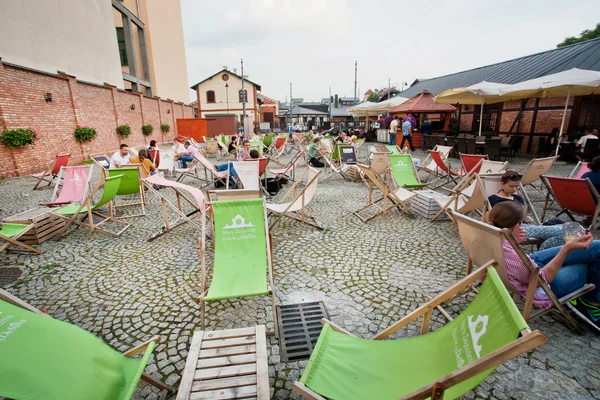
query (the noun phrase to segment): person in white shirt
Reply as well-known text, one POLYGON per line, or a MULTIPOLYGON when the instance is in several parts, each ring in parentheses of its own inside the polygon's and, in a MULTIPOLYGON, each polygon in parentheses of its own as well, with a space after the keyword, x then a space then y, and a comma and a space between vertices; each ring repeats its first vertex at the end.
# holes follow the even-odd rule
POLYGON ((174 140, 174 144, 173 149, 175 151, 175 155, 178 156, 185 154, 185 148, 183 143, 176 137, 174 140))
POLYGON ((594 128, 594 133, 590 133, 590 129, 585 129, 584 133, 586 134, 578 140, 577 145, 577 147, 581 147, 581 148, 585 147, 587 140, 588 139, 592 138, 593 139, 597 139, 598 137, 598 130, 594 128))
POLYGON ((199 155, 199 151, 195 147, 191 145, 191 142, 186 140, 183 144, 184 148, 183 152, 175 156, 175 159, 181 161, 183 168, 187 168, 187 162, 191 162, 195 160, 195 156, 199 155))
POLYGON ((125 165, 130 163, 130 156, 128 146, 127 144, 120 144, 120 150, 113 154, 110 160, 110 164, 109 168, 118 168, 125 165))
POLYGON ((396 141, 397 134, 399 122, 399 117, 397 116, 396 115, 390 124, 390 140, 389 145, 394 145, 396 141))

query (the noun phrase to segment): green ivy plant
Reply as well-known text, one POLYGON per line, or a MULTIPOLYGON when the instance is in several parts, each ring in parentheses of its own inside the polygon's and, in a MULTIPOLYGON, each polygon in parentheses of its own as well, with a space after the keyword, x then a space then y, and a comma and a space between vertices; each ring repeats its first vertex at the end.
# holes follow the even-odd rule
POLYGON ((161 127, 161 131, 166 134, 167 133, 170 131, 170 126, 167 124, 162 124, 161 127))
POLYGON ((81 127, 79 127, 75 129, 75 135, 76 141, 80 142, 89 141, 93 140, 96 137, 97 133, 95 129, 93 128, 81 127))
POLYGON ((26 128, 24 129, 13 129, 9 130, 5 129, 0 136, 0 141, 4 142, 7 147, 11 149, 14 149, 28 145, 34 145, 37 140, 37 133, 31 129, 26 128))
POLYGON ((116 128, 117 133, 122 136, 126 138, 127 137, 131 134, 131 130, 130 126, 125 124, 126 125, 121 125, 116 128))
POLYGON ((145 136, 148 136, 152 134, 153 130, 153 126, 149 124, 142 126, 142 131, 145 136))

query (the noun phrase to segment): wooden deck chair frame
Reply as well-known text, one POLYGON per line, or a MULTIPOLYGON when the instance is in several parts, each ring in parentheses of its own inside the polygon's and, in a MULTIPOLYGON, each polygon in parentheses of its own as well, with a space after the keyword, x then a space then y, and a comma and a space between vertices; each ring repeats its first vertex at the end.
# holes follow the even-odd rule
MULTIPOLYGON (((596 204, 596 208, 592 215, 592 219, 590 225, 586 228, 589 230, 596 230, 598 219, 600 212, 600 195, 588 177, 585 181, 592 197, 596 204)), ((551 184, 549 183, 547 175, 541 175, 541 181, 547 190, 547 194, 542 212, 542 219, 544 219, 546 212, 554 202, 558 203, 556 194, 551 184)), ((557 217, 564 213, 568 215, 571 220, 575 221, 572 211, 564 207, 555 217, 557 217)), ((581 178, 565 178, 568 179, 578 179, 583 181, 581 178)))
POLYGON ((523 176, 520 184, 521 192, 529 207, 537 226, 541 224, 541 221, 525 188, 526 186, 530 185, 537 190, 540 190, 532 184, 539 180, 541 175, 546 175, 557 158, 557 156, 552 157, 531 159, 519 172, 523 176))
MULTIPOLYGON (((436 400, 443 399, 445 390, 455 385, 465 381, 491 368, 496 367, 504 362, 529 351, 545 343, 547 339, 540 330, 531 331, 527 328, 520 331, 521 337, 478 359, 473 361, 438 379, 400 398, 402 400, 420 400, 431 399, 436 400)), ((383 340, 404 327, 421 319, 420 335, 429 333, 432 312, 436 308, 448 321, 452 319, 442 306, 446 303, 472 290, 474 286, 483 278, 489 269, 497 266, 496 262, 490 262, 453 285, 445 291, 371 338, 371 340, 383 340)), ((310 389, 300 381, 296 381, 291 388, 308 399, 315 400, 326 400, 325 398, 310 389)), ((321 319, 322 323, 328 322, 334 330, 352 336, 356 336, 326 319, 321 319)))
POLYGON ((581 327, 563 305, 572 300, 596 288, 593 284, 586 284, 581 288, 559 299, 554 295, 549 286, 540 275, 540 268, 532 263, 508 229, 500 229, 493 226, 460 214, 453 214, 453 218, 457 222, 460 238, 468 258, 466 269, 466 275, 471 274, 473 266, 484 265, 493 260, 500 277, 509 291, 524 297, 512 285, 508 280, 502 245, 502 240, 507 240, 530 272, 530 279, 522 313, 524 319, 528 322, 551 311, 556 311, 560 319, 578 332, 582 332, 581 327), (542 288, 553 304, 553 308, 533 310, 533 301, 538 286, 542 288))
POLYGON ((585 173, 591 170, 587 167, 588 162, 586 162, 578 161, 576 165, 568 176, 568 178, 576 178, 581 179, 581 176, 585 173))
MULTIPOLYGON (((41 205, 50 207, 55 206, 61 206, 67 203, 54 203, 59 195, 59 187, 62 189, 64 186, 64 180, 63 178, 65 173, 65 169, 70 167, 62 167, 59 173, 57 182, 63 182, 62 186, 59 184, 55 185, 54 190, 52 195, 52 199, 50 202, 40 203, 41 205)), ((86 196, 92 189, 91 185, 91 181, 93 170, 94 164, 90 164, 88 168, 88 181, 86 185, 86 188, 83 194, 82 201, 86 196)))
POLYGON ((154 187, 155 183, 150 182, 144 179, 143 182, 149 192, 156 194, 161 200, 163 223, 164 221, 164 227, 158 232, 150 236, 148 241, 151 241, 165 234, 169 233, 176 228, 186 223, 190 223, 195 228, 199 231, 202 231, 202 227, 191 218, 196 214, 206 212, 206 208, 203 210, 199 208, 197 203, 190 199, 187 195, 182 192, 181 188, 170 186, 162 186, 165 188, 170 188, 175 192, 176 198, 176 204, 170 201, 160 192, 154 187), (170 222, 167 214, 168 209, 174 212, 178 217, 175 221, 170 222), (192 207, 192 211, 187 213, 183 212, 182 203, 187 204, 192 207))
POLYGON ((330 178, 336 173, 340 174, 344 179, 348 180, 346 173, 349 167, 348 165, 342 165, 338 166, 330 157, 328 153, 321 150, 323 149, 317 149, 321 155, 321 157, 324 162, 323 174, 321 180, 322 182, 330 178))
MULTIPOLYGON (((272 235, 269 229, 264 197, 263 200, 263 208, 266 249, 267 253, 267 272, 268 294, 271 298, 271 302, 274 327, 274 335, 277 339, 279 336, 276 312, 275 295, 275 288, 273 275, 272 252, 272 235)), ((201 283, 200 294, 198 301, 201 307, 201 329, 205 331, 205 305, 206 301, 204 300, 211 285, 207 285, 206 260, 206 226, 207 222, 206 217, 206 213, 202 213, 202 235, 200 239, 201 276, 201 283)), ((212 216, 212 206, 214 202, 210 201, 206 204, 211 208, 211 219, 209 222, 211 225, 211 231, 215 231, 212 225, 215 216, 212 216)), ((212 240, 214 248, 214 239, 213 242, 212 240)))
MULTIPOLYGON (((15 306, 22 308, 26 310, 45 317, 52 318, 48 313, 45 307, 39 309, 19 298, 0 288, 0 299, 15 306)), ((176 392, 172 387, 151 376, 144 372, 143 372, 140 379, 156 387, 162 391, 167 391, 161 395, 160 399, 164 399, 168 396, 166 392, 172 393, 176 392)), ((159 345, 162 339, 160 336, 156 336, 122 353, 127 357, 132 357, 145 351, 152 341, 159 345)))
POLYGON ((364 223, 395 208, 405 212, 408 216, 414 216, 405 202, 417 194, 402 188, 392 190, 388 181, 383 180, 378 174, 371 169, 371 167, 363 164, 357 164, 367 182, 368 190, 368 204, 352 213, 364 223), (359 213, 373 207, 380 211, 368 217, 364 217, 359 213), (374 201, 373 195, 375 187, 381 192, 382 197, 374 201), (404 198, 400 198, 398 194, 402 194, 404 198))
POLYGON ((29 175, 36 178, 37 180, 36 184, 33 189, 34 190, 38 189, 39 185, 43 182, 47 182, 49 188, 54 182, 57 186, 60 181, 59 174, 63 166, 67 166, 71 153, 57 154, 55 160, 48 164, 46 169, 40 173, 29 175))
MULTIPOLYGON (((422 182, 426 182, 429 176, 433 176, 438 177, 439 175, 439 171, 437 166, 428 151, 427 157, 421 162, 419 166, 416 165, 417 171, 422 171, 428 174, 426 178, 422 182)), ((453 147, 447 146, 443 146, 437 145, 433 147, 433 151, 438 151, 447 158, 449 154, 453 147)))
POLYGON ((95 157, 90 158, 96 166, 97 165, 102 173, 106 178, 107 174, 107 170, 109 169, 110 165, 110 158, 103 154, 95 157))
POLYGON ((19 241, 18 239, 25 234, 30 230, 34 228, 33 223, 31 225, 18 234, 14 236, 10 237, 4 235, 0 233, 0 240, 6 241, 0 245, 0 252, 5 251, 3 250, 10 251, 18 251, 13 249, 8 249, 11 245, 19 247, 18 250, 36 253, 41 254, 43 253, 39 250, 34 248, 24 243, 19 241))
POLYGON ((176 180, 178 182, 182 182, 185 177, 190 177, 198 180, 202 180, 198 175, 198 170, 199 164, 198 160, 194 159, 194 160, 190 162, 188 161, 188 168, 181 168, 175 167, 173 172, 180 173, 176 180))
POLYGON ((275 170, 270 168, 270 172, 274 174, 276 179, 284 178, 292 181, 296 181, 296 169, 299 168, 300 161, 305 153, 301 147, 298 151, 283 168, 275 170))
POLYGON ((313 185, 317 185, 319 176, 323 172, 312 167, 308 167, 289 190, 284 195, 278 202, 282 203, 289 198, 291 199, 287 207, 283 212, 279 213, 269 210, 268 215, 278 215, 273 223, 269 227, 270 231, 281 221, 283 217, 286 217, 314 227, 320 230, 324 230, 316 220, 315 218, 306 211, 306 205, 309 204, 305 200, 306 191, 313 185), (300 198, 301 200, 301 211, 293 211, 293 214, 288 211, 300 198), (300 182, 304 181, 304 178, 309 179, 309 172, 311 170, 315 173, 314 177, 309 181, 308 180, 301 190, 298 187, 300 182))
MULTIPOLYGON (((460 171, 454 170, 451 165, 446 156, 440 152, 436 150, 430 150, 429 155, 436 164, 437 166, 437 170, 442 172, 438 178, 430 183, 432 186, 436 180, 442 180, 442 184, 432 187, 431 189, 435 190, 453 181, 456 186, 458 184, 458 180, 461 176, 460 171), (442 167, 438 163, 436 159, 432 154, 439 154, 440 160, 442 167)), ((482 161, 481 159, 477 164, 475 168, 481 165, 482 161)))
POLYGON ((228 190, 229 188, 229 170, 223 175, 225 176, 220 176, 215 166, 205 157, 201 154, 197 155, 199 156, 194 156, 199 163, 198 167, 203 167, 204 171, 204 179, 200 178, 199 179, 205 182, 199 189, 203 189, 219 181, 223 183, 228 190))
POLYGON ((93 231, 97 230, 116 237, 120 236, 123 232, 129 228, 131 224, 120 220, 114 217, 114 210, 112 204, 108 203, 108 215, 102 214, 92 210, 92 201, 95 194, 104 184, 104 179, 96 185, 96 186, 86 197, 81 203, 76 212, 69 217, 53 213, 58 217, 67 221, 64 228, 56 235, 59 239, 72 231, 67 231, 71 224, 74 224, 85 227, 93 231), (112 222, 121 225, 125 225, 121 230, 114 232, 103 228, 101 225, 107 222, 112 222), (83 207, 87 207, 87 211, 85 214, 84 219, 80 221, 78 218, 83 207), (102 219, 99 223, 96 223, 93 218, 94 214, 102 219), (84 222, 86 219, 88 222, 84 222))
MULTIPOLYGON (((120 208, 128 207, 141 206, 141 212, 136 214, 128 215, 122 215, 119 217, 124 219, 129 218, 140 217, 146 215, 146 211, 145 206, 147 202, 145 187, 143 183, 143 179, 140 173, 140 168, 143 168, 142 164, 135 164, 127 164, 117 168, 113 170, 132 168, 137 168, 138 172, 139 199, 134 197, 132 202, 120 203, 116 201, 117 197, 122 195, 117 194, 111 203, 110 207, 114 209, 110 214, 116 214, 116 210, 120 208)), ((107 172, 110 177, 111 168, 107 172)), ((135 196, 135 194, 131 195, 123 195, 126 196, 135 196)))
POLYGON ((440 210, 431 220, 433 223, 444 211, 450 218, 457 213, 466 215, 476 210, 483 220, 491 207, 487 198, 488 197, 482 179, 485 175, 479 175, 472 170, 467 176, 463 178, 453 190, 448 201, 443 205, 440 204, 440 210), (472 192, 468 196, 463 192, 472 185, 474 185, 472 192))

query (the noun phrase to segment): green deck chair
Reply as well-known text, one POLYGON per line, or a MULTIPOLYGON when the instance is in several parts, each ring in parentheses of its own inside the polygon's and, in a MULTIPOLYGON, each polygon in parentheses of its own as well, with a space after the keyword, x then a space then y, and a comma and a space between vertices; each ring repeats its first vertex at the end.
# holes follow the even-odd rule
POLYGON ((259 157, 262 157, 263 151, 263 142, 259 141, 252 141, 250 142, 250 146, 252 149, 256 149, 259 153, 259 157))
POLYGON ((343 144, 337 143, 334 146, 332 153, 330 158, 334 161, 339 161, 340 157, 340 146, 343 144))
POLYGON ((121 215, 120 218, 128 218, 141 216, 145 216, 145 204, 146 202, 144 189, 140 179, 139 168, 142 166, 135 164, 130 164, 126 167, 110 169, 108 171, 108 176, 110 177, 118 175, 123 175, 116 196, 133 196, 122 202, 113 201, 113 206, 115 209, 123 207, 137 206, 141 206, 141 213, 133 214, 121 215), (140 197, 132 197, 137 194, 140 197), (133 168, 131 165, 135 165, 133 168))
POLYGON ((268 148, 270 147, 272 142, 275 137, 275 134, 268 134, 267 136, 266 134, 263 140, 263 144, 268 148))
MULTIPOLYGON (((422 316, 421 336, 406 339, 390 340, 369 340, 355 337, 326 321, 309 361, 299 382, 294 383, 294 389, 312 400, 325 398, 351 400, 379 399, 455 399, 476 387, 501 363, 545 343, 546 339, 540 331, 531 332, 495 270, 494 263, 490 261, 480 273, 471 274, 446 291, 373 338, 382 339, 422 316), (441 328, 428 333, 432 310, 459 294, 488 273, 486 278, 477 295, 463 312, 441 328)), ((442 307, 443 315, 448 315, 442 307)))
MULTIPOLYGON (((124 353, 118 352, 90 333, 74 325, 54 319, 4 291, 0 290, 0 357, 0 397, 31 400, 37 399, 52 400, 102 400, 106 399, 123 400, 131 398, 152 353, 160 338, 157 337, 124 353), (134 359, 129 357, 143 352, 142 358, 134 359)), ((142 377, 162 389, 173 389, 147 376, 142 377)))
POLYGON ((24 243, 17 240, 28 231, 33 228, 33 225, 24 224, 8 223, 2 223, 0 229, 0 240, 4 240, 4 243, 0 245, 0 252, 7 249, 11 245, 17 246, 26 251, 33 252, 41 255, 41 251, 30 246, 24 243))
POLYGON ((396 145, 385 145, 386 148, 394 155, 401 154, 396 145))
POLYGON ((72 223, 82 226, 87 227, 92 231, 97 230, 110 234, 117 237, 131 225, 127 223, 114 218, 114 213, 110 203, 119 191, 122 179, 122 175, 117 175, 108 177, 98 184, 87 196, 81 204, 72 203, 53 212, 56 215, 68 221, 58 236, 60 237, 68 233, 67 230, 72 223), (108 230, 101 226, 101 225, 107 222, 111 222, 125 226, 120 231, 116 232, 108 230), (99 190, 104 182, 104 189, 100 200, 94 205, 92 205, 92 200, 95 193, 99 190), (100 213, 96 211, 105 205, 109 206, 108 215, 100 213), (77 218, 83 214, 87 214, 87 222, 81 221, 77 218), (97 223, 94 220, 94 216, 100 217, 101 221, 97 223))
POLYGON ((211 203, 213 212, 214 228, 213 242, 214 246, 214 261, 212 282, 207 290, 206 277, 206 253, 205 248, 206 226, 205 213, 203 213, 203 233, 201 239, 202 248, 201 259, 201 294, 199 299, 201 304, 201 328, 205 330, 205 302, 226 299, 265 295, 271 294, 274 321, 276 321, 272 262, 270 237, 268 227, 264 199, 241 199, 239 200, 216 201, 211 203))
POLYGON ((410 154, 391 154, 389 156, 392 175, 397 185, 409 189, 416 189, 426 187, 427 184, 421 183, 417 174, 410 154))

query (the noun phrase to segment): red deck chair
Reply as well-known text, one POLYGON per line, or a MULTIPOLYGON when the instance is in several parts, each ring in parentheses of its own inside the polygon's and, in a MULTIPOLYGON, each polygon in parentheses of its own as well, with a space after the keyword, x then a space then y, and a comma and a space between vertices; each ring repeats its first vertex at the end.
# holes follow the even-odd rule
MULTIPOLYGON (((437 167, 445 173, 445 178, 446 178, 442 184, 435 187, 432 189, 436 189, 443 186, 443 185, 452 181, 456 184, 458 183, 454 177, 460 176, 458 171, 453 170, 449 162, 443 157, 439 151, 430 150, 430 154, 437 167)), ((444 180, 444 177, 440 178, 444 180)))
POLYGON ((44 172, 33 174, 31 176, 39 179, 33 189, 35 191, 43 181, 48 183, 49 187, 58 175, 60 171, 63 166, 67 166, 70 154, 61 154, 56 156, 56 158, 53 163, 50 163, 48 167, 44 172))
POLYGON ((276 149, 280 149, 281 147, 285 145, 286 139, 285 137, 278 137, 277 139, 276 137, 275 145, 276 149))
POLYGON ((467 154, 459 153, 460 159, 461 159, 462 169, 459 173, 463 176, 472 171, 476 173, 479 173, 481 169, 481 160, 487 159, 487 155, 471 154, 467 154))
POLYGON ((158 168, 160 164, 160 154, 159 150, 150 149, 152 150, 148 150, 148 153, 151 158, 153 162, 155 167, 158 168))
POLYGON ((45 206, 57 206, 67 204, 74 202, 81 202, 86 197, 91 176, 92 165, 85 165, 81 166, 62 167, 59 175, 59 181, 62 176, 62 185, 57 197, 59 185, 56 185, 51 202, 41 203, 39 204, 45 206))
POLYGON ((595 228, 600 208, 598 201, 600 197, 596 189, 589 179, 580 179, 541 175, 541 180, 548 190, 542 216, 543 221, 551 195, 553 197, 562 210, 556 216, 566 213, 571 220, 575 220, 572 213, 587 216, 592 216, 592 221, 588 228, 591 230, 595 228))

